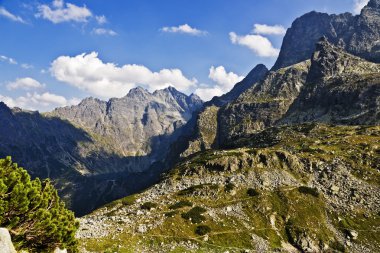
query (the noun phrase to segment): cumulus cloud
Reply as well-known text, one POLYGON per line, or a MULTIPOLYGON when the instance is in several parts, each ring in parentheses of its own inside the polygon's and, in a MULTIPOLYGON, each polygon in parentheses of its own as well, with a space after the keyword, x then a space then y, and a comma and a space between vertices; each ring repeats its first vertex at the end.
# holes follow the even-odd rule
POLYGON ((7 63, 16 65, 17 63, 18 62, 14 59, 3 55, 0 55, 0 61, 7 62, 7 63))
POLYGON ((25 24, 26 22, 20 17, 13 14, 7 10, 3 7, 0 7, 0 16, 2 16, 8 19, 16 22, 23 23, 25 24))
POLYGON ((81 7, 70 3, 66 3, 62 0, 54 0, 51 4, 51 6, 44 4, 38 6, 38 12, 35 17, 40 17, 44 19, 48 20, 56 24, 64 22, 87 22, 88 18, 92 17, 92 12, 85 6, 81 7))
POLYGON ((286 31, 286 30, 283 26, 279 25, 270 26, 265 24, 255 24, 254 26, 253 33, 257 34, 266 35, 285 35, 286 31))
POLYGON ((216 67, 212 66, 209 71, 209 78, 216 83, 211 87, 206 86, 195 89, 195 93, 205 101, 211 100, 215 96, 220 96, 224 94, 232 89, 236 83, 240 82, 245 76, 240 76, 232 72, 227 72, 223 66, 216 67))
POLYGON ((114 31, 109 29, 99 28, 95 28, 97 29, 93 29, 92 33, 98 35, 104 35, 115 36, 118 34, 114 31))
POLYGON ((354 14, 360 14, 362 9, 368 4, 369 0, 354 0, 354 4, 353 9, 354 14))
POLYGON ((24 109, 33 110, 47 111, 52 109, 58 106, 64 106, 77 104, 81 101, 76 98, 69 99, 69 100, 62 96, 54 94, 49 92, 45 92, 41 94, 36 92, 32 93, 28 93, 24 96, 21 96, 14 99, 8 96, 4 96, 0 94, 0 101, 3 101, 9 107, 19 107, 24 109))
POLYGON ((34 79, 29 77, 25 77, 27 78, 18 78, 14 81, 13 82, 9 82, 6 87, 7 87, 8 90, 13 90, 20 89, 27 90, 43 88, 45 85, 34 79))
POLYGON ((139 85, 149 89, 151 91, 164 88, 169 86, 173 86, 179 90, 185 92, 196 85, 197 79, 189 79, 184 76, 181 70, 177 69, 163 69, 158 72, 154 72, 142 65, 130 64, 119 66, 113 63, 105 63, 98 57, 98 53, 93 52, 88 54, 81 54, 73 57, 67 56, 60 56, 52 62, 50 70, 53 76, 58 80, 66 83, 102 98, 121 97, 127 94, 130 89, 139 85))
POLYGON ((196 36, 206 35, 207 33, 206 31, 198 30, 200 29, 193 28, 187 24, 184 24, 184 25, 168 27, 165 27, 161 28, 161 31, 171 33, 180 33, 187 34, 191 35, 196 36))
POLYGON ((279 54, 280 50, 275 48, 269 40, 269 39, 260 35, 254 35, 250 34, 248 35, 240 36, 233 32, 230 32, 229 34, 231 42, 234 44, 245 46, 252 50, 255 54, 261 57, 277 57, 279 54))
POLYGON ((215 86, 213 87, 201 87, 196 89, 194 93, 200 97, 203 101, 209 101, 215 96, 220 96, 224 94, 224 93, 219 87, 215 86))
POLYGON ((107 23, 107 18, 103 15, 99 16, 95 16, 95 18, 98 24, 101 25, 107 23))

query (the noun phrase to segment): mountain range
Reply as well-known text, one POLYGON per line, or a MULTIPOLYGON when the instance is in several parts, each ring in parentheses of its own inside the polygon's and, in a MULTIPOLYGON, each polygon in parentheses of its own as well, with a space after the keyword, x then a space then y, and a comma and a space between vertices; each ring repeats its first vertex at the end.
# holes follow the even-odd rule
POLYGON ((380 127, 380 0, 371 0, 358 16, 347 13, 338 15, 312 12, 296 19, 286 33, 277 62, 270 70, 260 63, 228 93, 204 103, 195 95, 186 96, 171 87, 151 93, 141 88, 132 89, 125 97, 104 101, 89 97, 76 106, 62 108, 43 114, 8 107, 0 102, 0 156, 11 155, 35 177, 53 178, 60 194, 78 215, 89 214, 80 219, 81 227, 77 235, 82 251, 101 252, 108 250, 119 252, 374 252, 380 251, 380 239, 378 232, 380 225, 380 127))

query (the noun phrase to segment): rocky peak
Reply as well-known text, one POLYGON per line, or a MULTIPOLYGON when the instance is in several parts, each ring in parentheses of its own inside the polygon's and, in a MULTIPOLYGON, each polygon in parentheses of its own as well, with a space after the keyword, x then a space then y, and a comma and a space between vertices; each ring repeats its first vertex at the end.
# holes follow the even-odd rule
POLYGON ((330 43, 339 46, 349 53, 373 62, 380 62, 380 0, 371 0, 366 7, 364 7, 360 15, 354 16, 350 13, 346 13, 337 15, 330 15, 325 13, 311 12, 304 15, 296 19, 288 30, 284 38, 279 57, 272 70, 277 70, 281 68, 289 66, 308 59, 315 49, 315 45, 322 36, 326 37, 330 43))
POLYGON ((269 71, 268 70, 266 66, 262 64, 259 64, 253 68, 243 80, 235 85, 231 91, 219 97, 215 97, 205 105, 208 106, 222 106, 236 99, 244 92, 248 89, 250 88, 256 83, 264 78, 269 71))
POLYGON ((380 9, 380 0, 370 0, 367 5, 367 7, 380 9))
POLYGON ((151 93, 145 89, 139 86, 135 88, 133 88, 131 89, 126 96, 126 97, 130 98, 139 99, 141 100, 142 99, 146 100, 147 99, 151 96, 151 93))

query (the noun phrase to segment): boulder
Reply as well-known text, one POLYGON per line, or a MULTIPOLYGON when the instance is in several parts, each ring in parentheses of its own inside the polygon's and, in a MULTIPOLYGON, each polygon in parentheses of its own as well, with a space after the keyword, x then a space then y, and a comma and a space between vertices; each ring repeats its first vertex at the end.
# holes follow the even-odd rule
POLYGON ((9 231, 5 228, 0 228, 0 253, 16 253, 16 251, 11 240, 11 237, 9 231))

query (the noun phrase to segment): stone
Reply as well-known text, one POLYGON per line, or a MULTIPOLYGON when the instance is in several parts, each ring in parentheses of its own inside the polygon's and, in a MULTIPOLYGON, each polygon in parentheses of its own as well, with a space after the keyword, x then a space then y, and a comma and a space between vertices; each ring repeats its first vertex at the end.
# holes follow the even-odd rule
POLYGON ((53 253, 67 253, 67 250, 66 249, 62 249, 61 251, 61 249, 57 247, 54 251, 53 253))
POLYGON ((17 253, 11 240, 11 237, 9 231, 5 228, 0 228, 0 253, 17 253))
POLYGON ((356 240, 358 237, 359 233, 357 231, 353 230, 349 230, 348 233, 351 239, 356 240))

